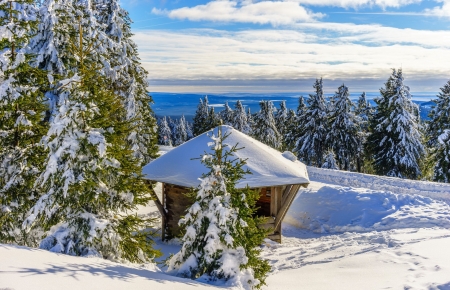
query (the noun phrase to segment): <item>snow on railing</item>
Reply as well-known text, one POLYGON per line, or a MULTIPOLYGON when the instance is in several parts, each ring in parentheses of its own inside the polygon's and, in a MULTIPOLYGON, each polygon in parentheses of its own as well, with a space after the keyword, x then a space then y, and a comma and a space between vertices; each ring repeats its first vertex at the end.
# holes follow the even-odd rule
POLYGON ((429 197, 438 200, 442 200, 449 204, 450 204, 450 184, 433 182, 421 181, 382 176, 335 170, 323 169, 309 166, 307 167, 310 180, 315 181, 343 186, 366 188, 374 190, 381 190, 390 191, 394 193, 407 194, 416 194, 429 197))

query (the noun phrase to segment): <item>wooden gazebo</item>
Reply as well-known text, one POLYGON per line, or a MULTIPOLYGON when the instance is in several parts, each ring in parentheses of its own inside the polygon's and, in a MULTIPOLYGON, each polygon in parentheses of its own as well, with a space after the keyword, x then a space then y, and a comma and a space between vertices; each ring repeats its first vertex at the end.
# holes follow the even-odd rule
MULTIPOLYGON (((253 173, 247 176, 237 184, 238 189, 247 186, 260 192, 260 198, 257 203, 258 208, 257 215, 266 217, 263 227, 271 230, 268 238, 277 242, 281 242, 281 224, 300 187, 308 187, 309 181, 306 166, 294 158, 291 152, 282 153, 228 126, 221 126, 222 134, 229 135, 224 142, 232 146, 236 144, 242 149, 236 152, 236 157, 247 160, 246 167, 253 173)), ((199 178, 208 171, 197 158, 212 150, 207 146, 211 139, 204 133, 166 153, 145 166, 143 170, 144 177, 151 181, 163 183, 162 200, 155 200, 162 217, 162 238, 165 239, 179 236, 181 231, 177 223, 194 201, 184 194, 201 184, 199 178)), ((219 128, 215 128, 213 133, 217 136, 219 128)))

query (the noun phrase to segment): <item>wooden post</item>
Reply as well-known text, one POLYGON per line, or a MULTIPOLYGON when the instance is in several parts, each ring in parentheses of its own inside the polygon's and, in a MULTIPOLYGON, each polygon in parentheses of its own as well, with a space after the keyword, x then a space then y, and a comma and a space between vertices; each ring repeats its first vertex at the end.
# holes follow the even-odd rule
POLYGON ((275 219, 275 223, 274 225, 275 229, 279 227, 294 199, 297 193, 301 186, 302 185, 293 185, 287 196, 285 201, 282 205, 275 219))

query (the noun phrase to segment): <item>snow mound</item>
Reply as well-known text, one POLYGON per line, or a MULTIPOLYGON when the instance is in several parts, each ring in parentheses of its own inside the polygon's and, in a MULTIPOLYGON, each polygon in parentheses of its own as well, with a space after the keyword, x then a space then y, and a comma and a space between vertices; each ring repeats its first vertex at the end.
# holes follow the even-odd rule
POLYGON ((396 178, 394 177, 379 176, 367 174, 319 168, 308 166, 307 168, 311 181, 317 181, 329 184, 362 188, 368 188, 374 190, 381 190, 404 194, 416 194, 429 197, 436 200, 446 201, 450 205, 450 184, 446 183, 430 182, 396 178))
POLYGON ((325 186, 317 191, 311 190, 301 190, 287 214, 284 223, 298 228, 310 230, 317 233, 336 233, 353 231, 358 232, 364 232, 376 230, 386 230, 398 228, 418 228, 441 227, 450 228, 450 206, 444 202, 417 195, 397 194, 385 191, 375 191, 367 189, 333 186, 325 186))

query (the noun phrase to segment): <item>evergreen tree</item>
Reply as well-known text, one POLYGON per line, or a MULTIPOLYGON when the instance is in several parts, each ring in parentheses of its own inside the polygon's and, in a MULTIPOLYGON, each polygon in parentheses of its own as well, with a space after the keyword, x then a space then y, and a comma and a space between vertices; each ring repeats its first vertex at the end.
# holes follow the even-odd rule
POLYGON ((161 119, 160 120, 158 128, 158 140, 160 145, 171 146, 172 146, 172 133, 168 123, 166 117, 164 117, 161 119))
POLYGON ((214 106, 209 109, 209 112, 207 122, 207 131, 219 125, 221 121, 219 117, 215 112, 214 106))
POLYGON ((330 117, 330 130, 328 133, 326 138, 328 146, 332 148, 337 155, 337 160, 340 169, 349 171, 351 169, 351 165, 355 164, 362 142, 362 139, 360 133, 359 119, 354 114, 352 110, 354 106, 353 102, 350 100, 348 88, 343 84, 338 89, 338 90, 334 96, 334 110, 329 117, 330 117))
POLYGON ((297 152, 299 159, 304 160, 309 165, 314 165, 321 167, 323 162, 323 158, 325 147, 326 139, 329 129, 327 110, 327 106, 323 94, 323 84, 322 79, 316 79, 315 83, 313 86, 316 92, 312 95, 310 94, 307 101, 308 107, 304 115, 303 121, 299 125, 301 132, 301 134, 296 143, 296 147, 295 151, 297 152))
POLYGON ((95 58, 91 59, 91 51, 98 50, 90 30, 83 30, 83 22, 79 22, 78 30, 72 33, 80 38, 70 38, 73 59, 69 62, 72 67, 68 78, 60 81, 56 91, 59 96, 56 115, 52 119, 49 132, 42 142, 49 152, 46 158, 46 166, 36 183, 44 193, 33 206, 24 224, 27 228, 37 224, 49 231, 47 237, 41 241, 40 248, 55 252, 81 256, 94 255, 116 261, 146 262, 154 258, 159 252, 153 249, 150 234, 140 230, 149 226, 150 221, 128 213, 140 205, 146 205, 151 199, 148 188, 141 177, 141 166, 138 158, 134 156, 131 146, 127 139, 133 128, 132 121, 126 121, 126 111, 118 95, 109 89, 109 80, 97 72, 101 69, 95 58))
POLYGON ((355 109, 355 114, 359 119, 360 127, 360 131, 359 133, 361 140, 360 144, 356 158, 356 167, 358 172, 365 172, 365 166, 366 160, 370 160, 370 158, 367 154, 365 147, 366 142, 369 134, 369 124, 371 117, 372 119, 373 110, 370 104, 366 99, 366 95, 364 91, 360 97, 359 97, 357 105, 355 109))
POLYGON ((421 171, 419 167, 419 162, 424 153, 424 148, 422 144, 422 137, 420 131, 419 119, 417 106, 413 103, 408 87, 403 84, 404 79, 400 68, 397 72, 394 68, 392 74, 385 84, 385 88, 380 89, 381 96, 375 99, 377 106, 377 110, 370 124, 371 135, 368 138, 368 149, 374 158, 373 165, 377 174, 405 178, 416 179, 421 175, 421 171))
POLYGON ((27 53, 26 49, 31 35, 35 33, 37 24, 35 20, 36 9, 32 0, 10 1, 1 0, 0 5, 0 30, 1 34, 0 49, 0 243, 12 243, 29 246, 36 246, 41 233, 39 227, 30 231, 22 230, 22 224, 28 211, 41 193, 34 187, 34 183, 40 171, 42 172, 45 153, 43 147, 39 145, 40 140, 46 133, 48 129, 43 119, 47 108, 44 104, 44 96, 43 91, 47 85, 46 80, 46 73, 29 65, 33 56, 27 53))
POLYGON ((325 155, 324 160, 324 162, 321 168, 337 170, 339 170, 339 168, 336 161, 336 157, 333 151, 332 150, 328 150, 325 155))
POLYGON ((432 148, 439 143, 438 138, 444 133, 446 129, 450 129, 450 80, 440 90, 442 91, 437 95, 437 99, 433 100, 435 104, 429 115, 430 120, 427 127, 426 134, 428 146, 432 148))
POLYGON ((430 161, 434 168, 433 181, 449 183, 450 181, 450 144, 449 140, 450 124, 450 81, 448 81, 441 90, 437 97, 437 99, 432 101, 436 104, 429 115, 430 119, 426 130, 427 144, 429 146, 430 154, 430 161))
POLYGON ((299 134, 298 133, 297 129, 298 131, 297 115, 296 115, 294 110, 290 109, 288 112, 286 123, 287 124, 286 131, 283 137, 284 149, 291 151, 295 149, 295 144, 299 134))
POLYGON ((445 129, 443 133, 438 137, 438 143, 434 149, 432 150, 431 157, 434 162, 433 181, 439 182, 450 183, 450 129, 445 129))
POLYGON ((298 118, 302 118, 306 113, 307 109, 306 105, 304 101, 304 97, 302 96, 300 96, 299 99, 299 106, 298 104, 296 115, 297 113, 298 118))
POLYGON ((276 127, 279 133, 283 136, 285 135, 287 128, 287 126, 288 110, 286 106, 286 102, 284 100, 280 102, 280 107, 276 112, 275 117, 275 121, 276 127))
POLYGON ((186 122, 186 129, 187 137, 187 141, 193 138, 194 138, 192 127, 191 123, 187 121, 186 122))
POLYGON ((153 158, 155 158, 158 150, 156 144, 156 120, 150 105, 153 101, 146 89, 148 85, 147 78, 147 73, 140 63, 137 47, 131 38, 133 34, 131 32, 131 20, 127 11, 120 7, 118 0, 92 0, 95 10, 95 16, 100 24, 102 24, 101 28, 107 38, 105 47, 107 50, 108 58, 102 59, 103 67, 103 72, 108 78, 110 88, 121 97, 127 112, 126 119, 133 122, 134 128, 128 137, 128 139, 132 146, 135 156, 145 164, 149 162, 153 158))
POLYGON ((208 100, 207 96, 205 96, 204 101, 200 99, 194 118, 193 126, 193 130, 194 136, 197 136, 207 131, 211 128, 209 123, 209 107, 208 100))
POLYGON ((229 107, 228 102, 225 102, 225 105, 223 110, 219 114, 223 124, 226 125, 232 126, 233 125, 233 121, 234 111, 229 107))
POLYGON ((234 113, 232 125, 235 129, 246 134, 248 134, 252 131, 248 123, 248 118, 244 108, 240 100, 239 99, 236 103, 234 113))
POLYGON ((168 118, 168 124, 171 131, 171 138, 172 146, 175 142, 177 127, 177 122, 176 118, 174 121, 169 115, 168 118))
POLYGON ((187 141, 187 136, 186 121, 184 117, 184 115, 182 115, 177 124, 177 128, 176 133, 174 140, 174 145, 177 146, 181 145, 182 144, 187 141))
POLYGON ((251 112, 250 108, 248 108, 247 113, 247 122, 249 126, 249 131, 248 135, 249 135, 253 136, 254 134, 255 122, 254 117, 251 112))
POLYGON ((274 107, 272 101, 260 101, 260 110, 255 118, 255 126, 253 132, 254 137, 261 142, 270 146, 276 149, 281 149, 281 138, 280 134, 277 129, 275 122, 274 113, 274 107))
POLYGON ((264 229, 257 228, 260 220, 253 217, 256 210, 255 204, 259 198, 259 194, 247 187, 243 189, 237 189, 236 184, 248 171, 244 171, 245 160, 235 158, 234 153, 238 150, 236 146, 231 147, 223 143, 227 136, 222 136, 221 130, 226 127, 219 126, 218 136, 213 135, 211 144, 212 154, 206 154, 201 158, 202 162, 210 171, 202 177, 201 183, 197 189, 195 202, 188 210, 186 215, 180 222, 186 229, 181 250, 171 258, 169 270, 175 270, 179 275, 194 279, 200 277, 211 280, 231 280, 232 284, 249 288, 259 288, 263 285, 270 267, 267 261, 260 258, 258 246, 262 243, 266 234, 264 229))

